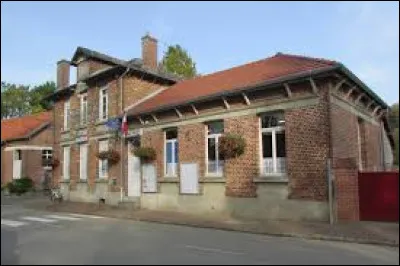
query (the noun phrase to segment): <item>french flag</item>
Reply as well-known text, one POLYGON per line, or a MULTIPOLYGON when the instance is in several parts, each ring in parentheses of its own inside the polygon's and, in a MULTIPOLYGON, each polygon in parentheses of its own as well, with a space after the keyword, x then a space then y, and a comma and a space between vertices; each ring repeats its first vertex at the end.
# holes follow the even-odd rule
POLYGON ((122 120, 121 129, 123 135, 126 136, 128 132, 128 128, 127 119, 126 113, 125 112, 122 120))

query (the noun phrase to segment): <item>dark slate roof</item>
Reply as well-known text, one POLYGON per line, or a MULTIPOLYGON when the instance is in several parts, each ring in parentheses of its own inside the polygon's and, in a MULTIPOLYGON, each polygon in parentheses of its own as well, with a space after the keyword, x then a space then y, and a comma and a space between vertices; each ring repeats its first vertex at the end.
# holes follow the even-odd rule
POLYGON ((110 56, 93 50, 83 47, 79 46, 76 50, 71 61, 71 65, 72 65, 76 66, 77 62, 76 62, 80 56, 84 56, 88 58, 93 58, 114 65, 122 65, 126 63, 126 62, 127 61, 116 58, 110 56))

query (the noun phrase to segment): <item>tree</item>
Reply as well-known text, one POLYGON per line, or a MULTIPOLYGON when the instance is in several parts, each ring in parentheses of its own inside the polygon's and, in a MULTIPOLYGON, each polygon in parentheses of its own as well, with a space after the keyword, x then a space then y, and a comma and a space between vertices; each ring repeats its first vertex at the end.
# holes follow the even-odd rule
POLYGON ((169 46, 162 60, 161 64, 161 68, 165 71, 174 75, 181 77, 187 78, 191 78, 197 75, 196 65, 192 59, 189 55, 188 52, 179 45, 175 45, 173 46, 169 46))
POLYGON ((48 100, 43 102, 43 98, 48 95, 52 93, 56 90, 56 86, 55 82, 51 81, 48 81, 40 85, 33 87, 34 88, 30 90, 30 101, 31 111, 32 113, 36 113, 41 112, 45 110, 49 110, 51 108, 51 104, 48 100))
POLYGON ((2 81, 1 86, 1 117, 2 119, 22 116, 30 113, 31 109, 29 102, 29 86, 10 84, 2 81))
POLYGON ((46 82, 40 85, 34 87, 30 90, 30 86, 12 84, 2 81, 1 86, 1 118, 4 119, 23 116, 29 114, 41 112, 45 110, 49 110, 51 107, 51 103, 48 101, 43 101, 44 97, 55 91, 56 87, 55 82, 46 82))

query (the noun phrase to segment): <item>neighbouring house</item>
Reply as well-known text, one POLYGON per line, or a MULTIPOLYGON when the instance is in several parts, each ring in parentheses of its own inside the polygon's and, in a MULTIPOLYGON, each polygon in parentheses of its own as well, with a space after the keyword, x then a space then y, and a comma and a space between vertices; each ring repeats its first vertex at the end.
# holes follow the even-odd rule
POLYGON ((341 63, 329 60, 280 53, 265 59, 211 74, 180 81, 157 71, 157 40, 147 35, 142 40, 142 59, 123 61, 83 48, 78 48, 70 63, 62 60, 58 64, 58 89, 51 97, 55 102, 54 116, 55 132, 54 153, 62 159, 64 165, 55 171, 55 180, 60 183, 65 196, 71 200, 96 202, 103 198, 106 203, 135 202, 142 208, 157 210, 169 210, 208 215, 222 215, 266 219, 282 219, 328 221, 330 214, 330 205, 328 173, 333 173, 335 180, 338 215, 340 219, 357 219, 357 203, 352 193, 358 189, 354 179, 359 171, 378 171, 390 168, 393 160, 392 151, 394 142, 387 121, 388 105, 341 63), (219 150, 219 141, 227 132, 242 136, 246 143, 244 154, 236 158, 224 159, 219 150), (156 152, 155 161, 142 161, 131 152, 139 146, 153 148, 156 152), (114 129, 125 113, 128 119, 129 131, 126 137, 120 138, 114 129), (70 65, 77 66, 77 84, 70 85, 68 81, 70 65), (119 161, 111 161, 97 155, 106 151, 119 154, 119 161))
POLYGON ((44 112, 42 113, 15 118, 6 119, 1 121, 1 184, 6 184, 14 179, 19 179, 23 177, 29 177, 34 181, 34 185, 38 188, 42 187, 47 172, 51 175, 53 156, 52 152, 53 140, 53 131, 51 128, 52 120, 52 116, 50 112, 44 112))

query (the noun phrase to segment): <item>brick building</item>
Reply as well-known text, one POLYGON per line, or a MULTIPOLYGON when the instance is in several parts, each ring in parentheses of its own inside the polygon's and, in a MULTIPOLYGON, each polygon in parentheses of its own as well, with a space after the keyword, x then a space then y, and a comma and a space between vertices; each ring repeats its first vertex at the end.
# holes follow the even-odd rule
MULTIPOLYGON (((142 38, 142 59, 123 61, 83 48, 78 48, 70 63, 62 60, 58 64, 58 91, 50 97, 55 101, 54 115, 55 137, 54 152, 64 163, 55 174, 55 182, 60 182, 65 196, 71 200, 96 202, 103 198, 106 203, 137 202, 142 208, 257 218, 325 220, 329 218, 327 163, 331 159, 337 180, 358 170, 382 170, 391 166, 393 140, 387 122, 388 106, 346 67, 335 61, 278 53, 272 57, 208 75, 180 81, 160 72, 157 66, 157 41, 148 35, 142 38), (220 155, 218 145, 220 137, 227 133, 234 133, 243 136, 246 142, 245 153, 237 158, 224 160, 220 155), (128 116, 129 132, 127 137, 122 138, 110 128, 110 118, 116 117, 120 120, 124 111, 128 116), (130 151, 137 146, 152 147, 156 152, 156 161, 143 163, 130 151), (112 150, 120 155, 120 161, 111 164, 94 156, 103 150, 112 150), (77 67, 77 84, 70 85, 68 81, 70 65, 77 67)), ((346 215, 353 210, 338 209, 346 215)))
POLYGON ((15 118, 7 119, 1 121, 1 185, 6 184, 14 179, 18 179, 24 177, 28 177, 32 179, 36 187, 41 187, 44 180, 46 171, 51 171, 53 167, 51 163, 53 140, 53 131, 51 128, 52 117, 50 112, 44 112, 38 114, 15 118))

